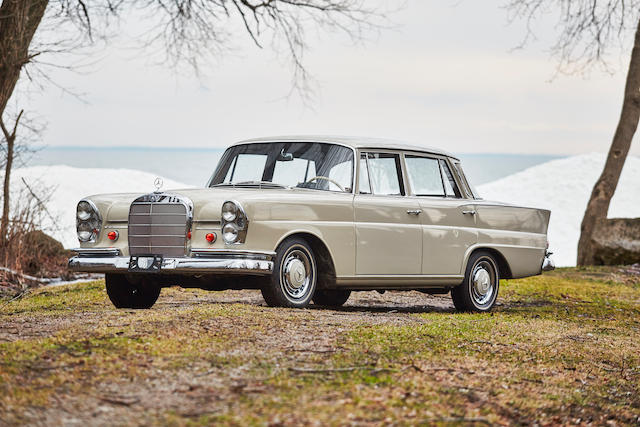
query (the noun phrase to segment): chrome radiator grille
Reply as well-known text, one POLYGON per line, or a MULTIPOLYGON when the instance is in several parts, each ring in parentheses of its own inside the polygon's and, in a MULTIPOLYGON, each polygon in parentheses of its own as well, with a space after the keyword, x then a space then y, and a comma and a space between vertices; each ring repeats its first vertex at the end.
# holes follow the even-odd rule
POLYGON ((186 235, 188 231, 190 214, 188 204, 178 197, 156 194, 150 194, 142 197, 133 202, 130 207, 128 232, 129 250, 131 255, 161 255, 167 257, 185 257, 186 235))

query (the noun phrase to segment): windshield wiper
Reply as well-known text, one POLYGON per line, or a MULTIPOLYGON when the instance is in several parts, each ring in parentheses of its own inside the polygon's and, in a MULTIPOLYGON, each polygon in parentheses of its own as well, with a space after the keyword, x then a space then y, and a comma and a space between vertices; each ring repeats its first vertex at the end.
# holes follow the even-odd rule
POLYGON ((291 188, 282 184, 265 181, 241 181, 243 182, 225 183, 221 183, 213 185, 212 187, 224 186, 237 187, 251 187, 256 186, 259 188, 291 188))

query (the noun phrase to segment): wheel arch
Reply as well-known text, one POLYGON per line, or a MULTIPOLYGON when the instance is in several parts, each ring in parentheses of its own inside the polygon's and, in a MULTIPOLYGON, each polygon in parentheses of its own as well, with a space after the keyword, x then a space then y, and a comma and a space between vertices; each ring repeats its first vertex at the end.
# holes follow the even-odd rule
POLYGON ((465 272, 470 258, 473 254, 481 251, 491 253, 489 254, 493 255, 498 265, 499 273, 501 279, 509 279, 513 278, 510 265, 503 254, 499 250, 495 248, 485 246, 473 247, 468 253, 467 253, 463 267, 462 273, 465 272))
POLYGON ((335 288, 336 274, 335 266, 331 252, 321 237, 316 234, 306 230, 297 230, 289 233, 282 237, 278 242, 275 251, 287 239, 293 237, 298 237, 304 239, 311 247, 315 256, 318 267, 317 272, 318 276, 318 280, 317 284, 318 288, 335 288))

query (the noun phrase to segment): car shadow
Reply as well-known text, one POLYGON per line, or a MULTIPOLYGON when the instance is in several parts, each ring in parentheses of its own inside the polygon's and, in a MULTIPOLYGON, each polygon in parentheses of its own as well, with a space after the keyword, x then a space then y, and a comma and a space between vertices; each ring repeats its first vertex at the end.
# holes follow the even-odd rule
MULTIPOLYGON (((434 313, 454 313, 455 309, 449 298, 436 297, 417 293, 413 294, 405 292, 389 293, 383 296, 373 293, 368 295, 364 293, 354 293, 344 306, 339 307, 318 305, 312 303, 305 309, 322 312, 335 312, 336 314, 361 313, 390 314, 394 313, 407 314, 434 313)), ((241 304, 268 308, 258 291, 252 290, 244 290, 242 291, 213 291, 207 296, 201 295, 194 297, 185 297, 189 294, 184 294, 183 297, 167 299, 160 298, 156 304, 171 307, 192 306, 206 304, 213 304, 228 305, 241 304)))
POLYGON ((340 313, 378 313, 383 314, 402 313, 409 314, 432 313, 452 313, 456 311, 453 307, 445 307, 437 305, 398 306, 394 305, 386 306, 350 305, 346 305, 341 307, 336 307, 315 305, 311 305, 306 308, 310 310, 328 311, 332 311, 340 313))

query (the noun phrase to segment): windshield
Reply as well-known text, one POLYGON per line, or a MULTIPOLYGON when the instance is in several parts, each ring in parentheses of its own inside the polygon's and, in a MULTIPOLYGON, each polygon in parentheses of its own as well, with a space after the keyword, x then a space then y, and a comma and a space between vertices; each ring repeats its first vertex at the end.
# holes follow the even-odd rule
POLYGON ((215 173, 209 183, 209 187, 229 185, 257 186, 272 185, 351 193, 353 185, 353 150, 342 146, 323 143, 306 143, 288 142, 286 143, 258 143, 238 145, 229 148, 222 157, 215 173))

